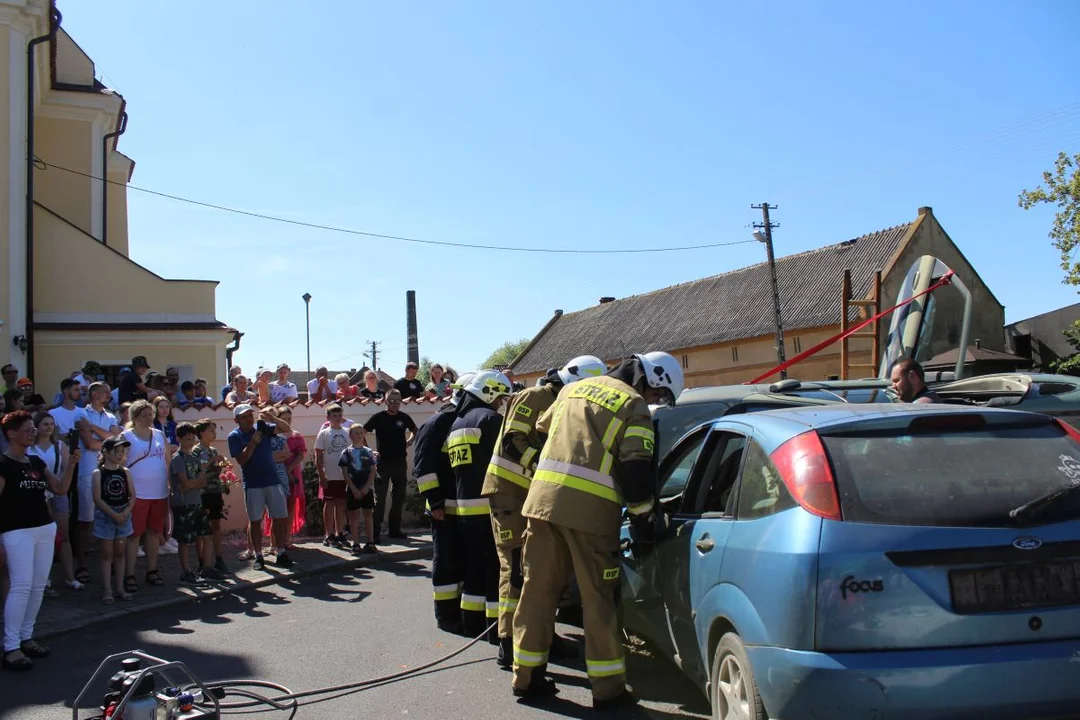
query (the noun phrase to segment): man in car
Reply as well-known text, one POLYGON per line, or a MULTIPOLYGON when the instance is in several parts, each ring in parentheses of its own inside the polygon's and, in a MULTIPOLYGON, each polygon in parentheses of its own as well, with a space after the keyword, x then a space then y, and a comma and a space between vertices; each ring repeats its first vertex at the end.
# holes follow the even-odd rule
POLYGON ((892 388, 903 403, 942 403, 941 397, 928 388, 925 383, 925 373, 920 364, 912 358, 904 358, 892 368, 891 377, 892 388))

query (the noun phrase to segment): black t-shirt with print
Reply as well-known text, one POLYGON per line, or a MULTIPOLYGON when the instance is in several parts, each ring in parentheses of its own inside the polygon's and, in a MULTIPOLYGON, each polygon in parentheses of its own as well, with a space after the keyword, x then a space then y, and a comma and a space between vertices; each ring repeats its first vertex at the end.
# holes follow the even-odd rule
POLYGON ((0 496, 0 534, 14 530, 44 526, 53 522, 48 509, 45 494, 47 489, 46 464, 37 456, 27 456, 28 462, 21 462, 6 455, 0 455, 0 474, 4 479, 4 488, 0 496))
POLYGON ((364 425, 364 429, 369 432, 375 432, 378 450, 383 461, 396 461, 406 459, 406 445, 405 432, 409 429, 413 434, 417 433, 417 427, 409 415, 400 411, 395 414, 391 414, 386 411, 382 411, 372 416, 364 425))
POLYGON ((386 394, 380 389, 372 391, 364 387, 359 390, 359 395, 364 398, 375 400, 382 399, 386 394))
POLYGON ((411 380, 404 378, 397 380, 394 386, 401 394, 403 398, 416 398, 424 395, 424 391, 423 386, 419 380, 415 378, 411 380))

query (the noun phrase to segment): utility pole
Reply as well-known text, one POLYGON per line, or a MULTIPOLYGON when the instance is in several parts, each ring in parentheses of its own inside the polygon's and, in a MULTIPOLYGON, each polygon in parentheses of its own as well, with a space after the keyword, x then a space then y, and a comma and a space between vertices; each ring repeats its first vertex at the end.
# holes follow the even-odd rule
MULTIPOLYGON (((786 355, 784 345, 784 339, 775 263, 773 244, 771 230, 780 224, 770 222, 769 209, 777 209, 777 206, 770 206, 767 202, 757 205, 751 205, 751 209, 762 209, 763 223, 754 223, 754 229, 764 229, 764 237, 759 233, 755 232, 754 237, 765 244, 771 280, 775 318, 776 348, 778 365, 786 362, 786 355)), ((787 370, 781 370, 781 379, 787 379, 787 370)))
POLYGON ((302 297, 305 303, 306 325, 307 351, 307 357, 308 375, 311 376, 310 347, 310 300, 312 299, 312 295, 306 292, 302 297))
POLYGON ((371 347, 370 351, 366 351, 363 353, 364 357, 370 359, 371 363, 371 370, 378 370, 377 361, 378 349, 379 341, 369 341, 371 347))

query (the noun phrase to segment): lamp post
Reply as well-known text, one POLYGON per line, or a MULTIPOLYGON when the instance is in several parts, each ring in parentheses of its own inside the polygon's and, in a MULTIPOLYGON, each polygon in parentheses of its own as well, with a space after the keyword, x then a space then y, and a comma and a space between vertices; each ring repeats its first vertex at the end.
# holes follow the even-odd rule
MULTIPOLYGON (((771 232, 771 225, 768 220, 767 209, 766 212, 765 234, 758 232, 753 233, 754 238, 766 246, 772 289, 776 341, 777 362, 782 365, 786 362, 786 355, 784 345, 784 338, 775 262, 771 232)), ((787 379, 786 369, 780 372, 781 379, 787 379)))
POLYGON ((311 371, 310 352, 310 301, 313 296, 309 293, 305 293, 302 297, 305 303, 306 325, 307 366, 308 375, 310 376, 311 371))

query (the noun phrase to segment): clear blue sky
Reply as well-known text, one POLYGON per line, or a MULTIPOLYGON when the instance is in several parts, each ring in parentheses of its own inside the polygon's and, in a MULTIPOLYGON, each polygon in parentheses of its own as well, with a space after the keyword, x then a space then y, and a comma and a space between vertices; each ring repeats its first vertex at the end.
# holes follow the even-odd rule
MULTIPOLYGON (((419 238, 529 247, 638 248, 746 240, 760 215, 750 203, 775 203, 777 254, 798 252, 909 221, 927 204, 1003 303, 1009 322, 1077 301, 1076 291, 1060 284, 1058 259, 1047 238, 1052 213, 1018 209, 1017 192, 1037 184, 1060 150, 1080 151, 1079 2, 1046 2, 775 3, 647 2, 321 2, 314 13, 293 2, 155 3, 142 0, 61 1, 65 27, 96 62, 100 78, 127 98, 131 121, 119 148, 138 162, 132 184, 214 203, 306 221, 419 238)), ((382 340, 381 367, 398 375, 406 357, 405 290, 418 290, 420 353, 467 370, 504 341, 533 335, 558 307, 566 311, 759 262, 765 253, 758 243, 658 255, 552 256, 429 247, 323 232, 221 213, 130 191, 131 257, 165 276, 218 279, 217 316, 246 333, 237 360, 247 369, 284 360, 305 367, 303 292, 312 293, 312 364, 360 368, 365 341, 382 340)))

